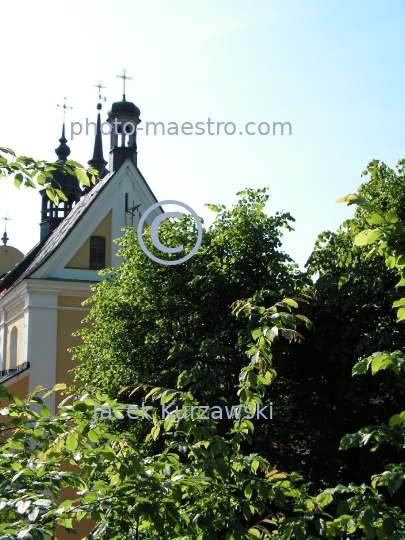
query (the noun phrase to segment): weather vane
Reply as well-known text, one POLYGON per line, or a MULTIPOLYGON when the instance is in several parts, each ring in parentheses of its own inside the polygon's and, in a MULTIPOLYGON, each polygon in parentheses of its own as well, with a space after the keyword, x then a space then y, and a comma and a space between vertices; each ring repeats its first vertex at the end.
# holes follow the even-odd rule
POLYGON ((63 123, 65 123, 65 112, 67 108, 69 109, 73 109, 73 107, 68 107, 66 104, 66 97, 64 97, 64 103, 63 105, 57 104, 57 106, 62 107, 64 109, 63 116, 63 123))
POLYGON ((141 203, 140 203, 136 205, 135 204, 133 200, 133 206, 129 208, 126 209, 126 212, 130 213, 131 217, 131 227, 133 227, 133 221, 135 214, 135 212, 140 212, 139 207, 140 209, 141 203))
POLYGON ((107 88, 101 85, 101 80, 98 81, 100 82, 96 85, 97 84, 93 84, 93 86, 98 88, 99 90, 99 103, 102 100, 106 101, 106 97, 102 96, 101 93, 101 89, 105 89, 107 88))
POLYGON ((123 80, 123 98, 125 101, 125 88, 126 80, 132 80, 132 77, 126 76, 126 69, 123 69, 123 75, 116 75, 117 78, 122 78, 123 80))

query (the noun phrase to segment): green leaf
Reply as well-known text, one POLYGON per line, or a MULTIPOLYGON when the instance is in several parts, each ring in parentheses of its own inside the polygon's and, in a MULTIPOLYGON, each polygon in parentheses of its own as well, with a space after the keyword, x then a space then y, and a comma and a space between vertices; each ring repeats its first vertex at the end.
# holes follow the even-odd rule
POLYGON ((23 175, 20 173, 16 173, 14 177, 14 185, 18 188, 20 188, 21 184, 23 181, 23 175))
POLYGON ((405 297, 402 297, 402 298, 394 302, 393 305, 394 308, 398 307, 405 306, 405 297))
POLYGON ((356 236, 354 240, 354 244, 358 246, 364 246, 375 242, 379 239, 380 239, 382 235, 381 231, 377 229, 371 230, 372 229, 368 229, 363 231, 356 236))
POLYGON ((284 298, 282 301, 282 303, 286 304, 292 307, 297 308, 299 307, 297 302, 294 300, 290 298, 284 298))
POLYGON ((332 495, 323 493, 322 493, 316 497, 315 500, 315 501, 320 508, 323 508, 328 505, 333 501, 333 499, 332 495))
POLYGON ((5 147, 0 147, 0 152, 10 154, 14 157, 16 156, 15 152, 9 148, 5 147))
POLYGON ((389 517, 383 520, 383 526, 384 532, 388 535, 393 535, 396 529, 396 522, 393 517, 389 517))
POLYGON ((65 194, 59 189, 55 189, 55 191, 57 194, 60 200, 65 201, 67 201, 68 200, 65 194))
POLYGON ((402 412, 394 415, 390 417, 388 424, 390 426, 396 425, 403 424, 405 425, 405 411, 402 412))
POLYGON ((78 445, 78 440, 77 435, 69 434, 66 440, 66 445, 69 450, 73 452, 74 451, 75 451, 78 445))
POLYGON ((84 498, 83 500, 85 503, 89 503, 92 502, 100 497, 100 493, 88 492, 84 498))
POLYGON ((89 439, 91 441, 95 443, 99 442, 99 436, 98 432, 94 429, 89 431, 87 436, 89 439))
POLYGON ((37 186, 35 184, 30 178, 26 178, 24 183, 24 187, 28 188, 30 187, 36 189, 37 186))
POLYGON ((70 165, 77 168, 82 169, 84 168, 83 165, 82 165, 76 161, 72 160, 67 160, 66 163, 66 165, 70 165))
POLYGON ((253 340, 257 340, 261 334, 262 333, 262 329, 261 328, 257 328, 252 331, 252 336, 253 340))
POLYGON ((370 363, 372 362, 366 358, 365 358, 356 363, 352 369, 352 373, 353 377, 355 375, 362 374, 366 373, 370 363))
POLYGON ((340 198, 335 202, 338 203, 347 203, 348 205, 355 204, 362 200, 358 195, 350 194, 344 197, 340 198))
POLYGON ((296 540, 307 540, 306 536, 302 530, 298 525, 294 525, 293 528, 293 530, 296 540))
POLYGON ((397 313, 397 322, 399 322, 405 319, 405 307, 400 307, 397 313))
POLYGON ((340 502, 337 508, 337 515, 339 516, 350 513, 350 507, 347 501, 345 500, 344 500, 340 502))
POLYGON ((44 174, 41 173, 36 176, 36 180, 39 185, 42 186, 45 184, 46 180, 46 178, 44 174))
POLYGON ((85 186, 90 187, 90 181, 86 173, 83 171, 79 169, 75 169, 74 173, 79 182, 85 186))
POLYGON ((388 490, 391 496, 400 488, 404 479, 404 475, 405 474, 400 471, 397 472, 391 475, 390 479, 388 481, 388 490))
POLYGON ((43 405, 40 410, 41 412, 41 416, 45 418, 49 418, 52 414, 50 408, 44 405, 43 405))
POLYGON ((326 527, 325 520, 321 518, 320 518, 315 522, 315 526, 317 531, 322 537, 326 536, 326 527))
POLYGON ((373 375, 377 373, 378 371, 386 369, 392 362, 388 354, 381 354, 381 355, 374 357, 371 363, 371 371, 373 375))
POLYGON ((48 184, 46 187, 46 194, 50 200, 56 204, 58 203, 58 199, 56 194, 52 186, 48 184))
POLYGON ((384 214, 384 217, 387 222, 391 224, 398 222, 398 217, 395 211, 391 210, 390 210, 384 214))
POLYGON ((373 213, 373 214, 366 216, 366 221, 371 225, 378 225, 386 223, 384 217, 377 213, 373 213))

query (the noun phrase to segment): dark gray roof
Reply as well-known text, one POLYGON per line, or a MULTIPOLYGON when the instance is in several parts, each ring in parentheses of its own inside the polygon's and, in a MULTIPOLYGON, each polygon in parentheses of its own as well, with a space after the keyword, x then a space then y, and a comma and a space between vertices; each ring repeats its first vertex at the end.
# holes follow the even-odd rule
POLYGON ((98 195, 104 188, 113 175, 111 175, 102 180, 93 187, 90 192, 83 196, 68 215, 47 239, 43 247, 30 265, 21 276, 19 280, 20 281, 32 274, 36 270, 54 253, 57 248, 65 239, 70 233, 76 225, 82 218, 94 201, 98 195))

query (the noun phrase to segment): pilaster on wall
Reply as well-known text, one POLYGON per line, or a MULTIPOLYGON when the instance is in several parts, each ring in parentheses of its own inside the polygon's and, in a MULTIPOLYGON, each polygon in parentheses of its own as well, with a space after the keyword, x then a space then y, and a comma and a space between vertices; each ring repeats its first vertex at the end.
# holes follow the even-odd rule
POLYGON ((0 309, 0 371, 1 371, 6 368, 3 367, 5 361, 6 355, 6 350, 5 329, 5 310, 1 308, 0 309))
MULTIPOLYGON (((42 386, 52 388, 56 383, 56 364, 57 342, 57 320, 58 294, 36 293, 31 293, 26 308, 27 348, 26 346, 27 361, 30 362, 29 394, 38 386, 42 386)), ((54 414, 55 410, 55 396, 53 394, 46 399, 46 403, 51 409, 54 414)))

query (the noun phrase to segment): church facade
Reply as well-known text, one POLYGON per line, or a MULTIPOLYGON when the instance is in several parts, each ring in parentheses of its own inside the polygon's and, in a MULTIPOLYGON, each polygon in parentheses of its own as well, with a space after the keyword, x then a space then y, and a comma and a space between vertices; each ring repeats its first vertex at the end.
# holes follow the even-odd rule
MULTIPOLYGON (((40 192, 41 200, 40 242, 0 279, 0 383, 23 398, 38 386, 52 387, 57 383, 73 384, 73 375, 68 372, 75 366, 67 349, 80 343, 72 334, 81 327, 82 321, 90 309, 81 304, 92 294, 91 286, 103 278, 97 272, 102 268, 119 265, 122 259, 117 256, 118 246, 113 240, 123 236, 122 227, 137 226, 143 212, 158 201, 137 166, 136 126, 140 123, 140 110, 131 102, 126 101, 124 93, 123 100, 113 103, 107 121, 111 126, 109 170, 103 156, 100 113, 101 104, 97 104, 98 114, 93 157, 87 163, 100 173, 97 185, 82 189, 75 177, 56 172, 51 184, 62 190, 68 199, 57 206, 46 197, 45 190, 40 192), (128 122, 135 126, 127 133, 123 126, 128 122)), ((59 147, 55 150, 59 163, 65 163, 70 153, 63 126, 59 147)), ((163 211, 158 206, 147 216, 150 223, 163 211)), ((58 404, 53 396, 49 404, 54 411, 58 404)))

